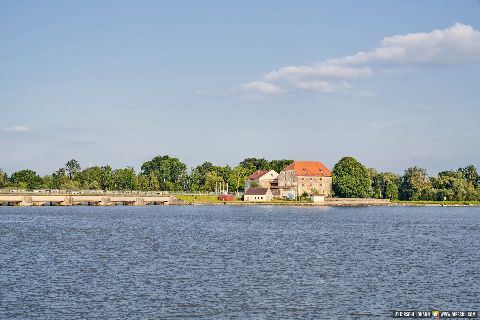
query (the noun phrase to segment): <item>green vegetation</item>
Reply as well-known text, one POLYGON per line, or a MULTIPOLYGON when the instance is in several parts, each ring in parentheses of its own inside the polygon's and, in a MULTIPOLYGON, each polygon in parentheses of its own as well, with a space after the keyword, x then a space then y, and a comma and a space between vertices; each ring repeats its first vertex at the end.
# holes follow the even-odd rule
POLYGON ((408 201, 412 204, 442 203, 447 204, 477 204, 480 199, 480 177, 475 166, 471 165, 456 170, 440 172, 437 176, 428 176, 427 171, 416 166, 406 169, 402 176, 389 172, 378 172, 373 169, 367 169, 352 157, 344 157, 336 164, 333 170, 333 189, 336 197, 357 197, 364 198, 369 197, 381 199, 388 199, 399 202, 408 201))
POLYGON ((34 189, 41 187, 42 183, 42 179, 38 176, 36 172, 31 170, 22 170, 12 174, 10 181, 14 184, 23 187, 23 188, 34 189))
MULTIPOLYGON (((124 190, 212 192, 228 185, 230 192, 244 190, 245 178, 257 170, 272 170, 280 171, 293 161, 284 159, 269 161, 263 158, 246 158, 235 167, 225 166, 217 166, 208 161, 188 170, 186 165, 176 158, 165 155, 155 157, 141 166, 141 170, 138 174, 132 167, 113 169, 109 166, 96 166, 82 169, 80 163, 74 159, 68 161, 65 166, 58 169, 51 174, 41 177, 34 171, 27 169, 14 172, 10 176, 0 168, 0 188, 6 188, 26 190, 38 189, 85 190, 124 190)), ((436 176, 429 176, 426 170, 415 166, 405 170, 404 174, 400 175, 389 172, 378 172, 374 169, 369 169, 352 157, 344 157, 333 168, 333 188, 335 197, 350 197, 388 199, 402 203, 407 200, 412 204, 477 204, 480 199, 480 176, 475 166, 471 165, 456 170, 442 171, 436 176)), ((214 196, 197 196, 196 203, 223 203, 214 196)), ((309 195, 300 195, 301 200, 309 201, 309 195)), ((193 199, 185 198, 186 202, 193 202, 193 199)))
POLYGON ((244 191, 245 178, 257 170, 268 170, 273 169, 278 171, 293 161, 284 159, 271 161, 261 158, 250 158, 243 160, 237 167, 223 166, 216 166, 208 161, 188 171, 186 165, 176 158, 166 155, 164 156, 157 156, 143 164, 139 173, 135 172, 134 168, 129 167, 125 168, 113 169, 109 166, 96 166, 83 169, 78 161, 74 159, 68 161, 64 167, 60 168, 51 174, 43 177, 38 176, 36 172, 29 170, 23 170, 13 173, 10 177, 0 168, 0 188, 6 188, 30 190, 34 189, 89 190, 128 190, 167 191, 188 191, 211 192, 221 187, 225 190, 228 183, 229 191, 244 191))
POLYGON ((372 181, 371 177, 366 167, 352 157, 344 157, 335 165, 332 172, 333 176, 333 185, 332 185, 335 195, 339 197, 352 198, 365 198, 372 195, 372 188, 371 190, 372 181))
POLYGON ((145 162, 141 167, 142 174, 146 176, 156 177, 158 184, 160 190, 167 190, 174 191, 185 190, 187 186, 187 169, 186 165, 176 158, 167 156, 156 156, 150 161, 145 162))
POLYGON ((218 196, 214 195, 200 195, 196 196, 192 195, 177 195, 177 199, 178 198, 185 201, 189 203, 210 204, 219 203, 219 204, 224 202, 225 201, 218 200, 218 196))

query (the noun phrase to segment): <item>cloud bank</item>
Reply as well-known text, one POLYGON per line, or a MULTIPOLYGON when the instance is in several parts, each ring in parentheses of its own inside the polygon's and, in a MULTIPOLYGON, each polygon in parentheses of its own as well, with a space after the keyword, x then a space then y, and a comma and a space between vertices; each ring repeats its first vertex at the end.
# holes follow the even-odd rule
POLYGON ((244 97, 257 97, 299 91, 310 91, 328 93, 347 91, 351 86, 347 81, 360 78, 371 77, 375 75, 375 70, 390 68, 397 71, 403 69, 445 65, 451 65, 480 62, 480 32, 467 25, 458 23, 448 28, 434 30, 427 33, 414 33, 403 35, 397 35, 384 38, 378 47, 370 51, 364 52, 358 52, 352 55, 326 60, 316 64, 301 66, 289 66, 268 72, 261 79, 230 88, 229 94, 244 97))

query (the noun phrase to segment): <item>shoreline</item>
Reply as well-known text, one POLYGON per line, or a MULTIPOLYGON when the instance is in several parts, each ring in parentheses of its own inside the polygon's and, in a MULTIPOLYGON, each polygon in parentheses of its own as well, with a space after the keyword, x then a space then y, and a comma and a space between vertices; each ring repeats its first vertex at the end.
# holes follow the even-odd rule
MULTIPOLYGON (((330 203, 326 204, 312 203, 295 203, 289 204, 285 203, 259 202, 228 202, 212 203, 196 202, 198 203, 178 204, 169 204, 165 206, 268 206, 291 207, 480 207, 480 204, 421 204, 417 203, 405 204, 397 204, 393 203, 387 204, 334 204, 330 203)), ((80 206, 101 207, 113 207, 117 206, 122 207, 137 207, 154 206, 152 205, 89 205, 78 204, 74 205, 0 205, 0 207, 13 207, 17 208, 22 207, 76 207, 80 206)))
POLYGON ((7 206, 76 206, 80 205, 91 206, 110 206, 123 205, 134 206, 157 205, 203 205, 258 206, 284 206, 307 207, 357 207, 380 206, 427 207, 480 207, 480 201, 408 201, 368 198, 328 198, 321 202, 302 201, 274 199, 270 201, 244 201, 236 199, 231 201, 219 200, 217 195, 212 195, 152 194, 145 193, 143 194, 120 193, 102 194, 53 194, 31 193, 12 193, 8 194, 0 194, 0 205, 7 206))
POLYGON ((229 206, 280 206, 303 207, 369 207, 373 206, 382 207, 480 207, 480 203, 474 204, 442 204, 424 203, 426 204, 418 203, 387 203, 383 204, 375 203, 364 203, 360 204, 348 203, 290 203, 268 202, 230 202, 227 201, 223 202, 213 203, 199 202, 186 204, 186 205, 201 206, 220 206, 224 205, 229 206))

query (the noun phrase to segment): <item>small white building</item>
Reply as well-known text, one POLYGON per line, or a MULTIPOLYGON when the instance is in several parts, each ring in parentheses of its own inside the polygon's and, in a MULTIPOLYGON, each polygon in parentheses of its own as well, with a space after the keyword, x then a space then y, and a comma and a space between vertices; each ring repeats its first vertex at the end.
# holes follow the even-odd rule
POLYGON ((311 198, 312 202, 316 203, 325 202, 325 196, 323 195, 312 195, 311 198))
POLYGON ((251 188, 247 190, 246 189, 244 196, 244 201, 258 202, 263 201, 270 201, 273 199, 273 195, 270 189, 266 188, 251 188))

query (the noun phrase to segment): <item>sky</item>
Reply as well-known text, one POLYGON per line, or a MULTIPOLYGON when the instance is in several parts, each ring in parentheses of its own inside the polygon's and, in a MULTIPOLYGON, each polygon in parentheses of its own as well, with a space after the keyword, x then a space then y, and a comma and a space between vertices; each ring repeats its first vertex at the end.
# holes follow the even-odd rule
POLYGON ((0 167, 9 173, 26 168, 48 175, 74 157, 85 167, 108 164, 115 168, 131 166, 139 170, 141 164, 157 155, 176 156, 190 167, 209 161, 219 165, 235 165, 246 157, 321 161, 331 169, 342 156, 353 156, 366 166, 397 173, 415 165, 425 168, 430 174, 471 164, 480 167, 480 0, 393 1, 130 1, 112 0, 32 1, 0 1, 0 167))

